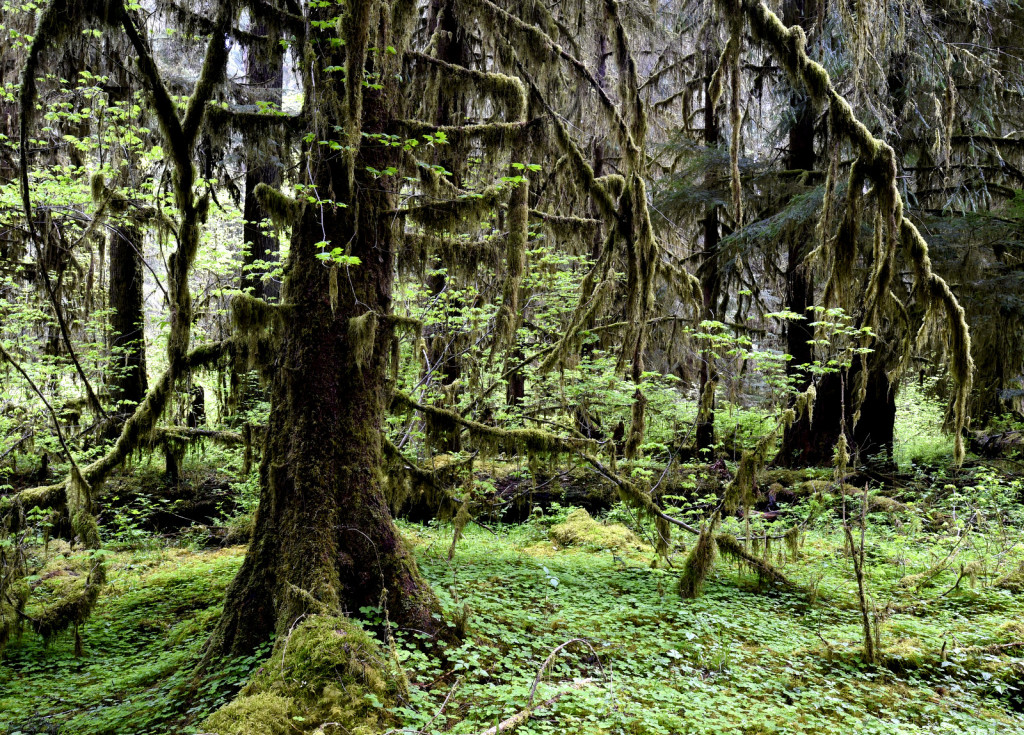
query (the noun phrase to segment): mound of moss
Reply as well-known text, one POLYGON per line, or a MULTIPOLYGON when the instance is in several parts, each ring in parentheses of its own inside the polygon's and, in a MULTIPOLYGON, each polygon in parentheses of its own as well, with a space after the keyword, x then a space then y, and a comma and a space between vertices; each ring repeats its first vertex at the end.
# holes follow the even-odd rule
POLYGON ((105 580, 105 568, 101 559, 88 550, 74 554, 55 554, 38 573, 31 585, 33 597, 26 610, 26 614, 36 632, 48 639, 69 628, 83 623, 89 616, 97 601, 105 580))
POLYGON ((995 587, 1007 590, 1016 594, 1024 593, 1024 562, 1017 569, 1001 577, 995 583, 995 587))
POLYGON ((398 688, 391 664, 371 637, 357 623, 342 617, 321 615, 307 618, 287 636, 278 641, 272 653, 237 698, 214 713, 203 724, 204 731, 221 735, 281 735, 299 733, 322 733, 324 724, 333 723, 332 731, 361 735, 379 735, 391 725, 388 713, 394 705, 398 688))
POLYGON ((553 526, 550 530, 550 539, 563 546, 575 546, 598 550, 641 550, 643 545, 639 538, 630 530, 619 524, 603 524, 593 519, 585 509, 575 509, 568 516, 565 522, 553 526))

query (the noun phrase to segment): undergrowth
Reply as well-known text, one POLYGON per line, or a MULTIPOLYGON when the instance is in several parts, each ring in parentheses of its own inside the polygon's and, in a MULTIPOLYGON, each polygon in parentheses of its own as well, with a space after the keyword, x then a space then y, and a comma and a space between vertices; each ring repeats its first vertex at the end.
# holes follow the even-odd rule
MULTIPOLYGON (((408 678, 408 690, 392 702, 365 693, 367 713, 383 707, 380 727, 427 733, 478 733, 526 708, 535 676, 543 669, 533 716, 516 729, 523 735, 566 732, 635 735, 679 733, 926 733, 947 729, 974 733, 1024 731, 1021 673, 1024 668, 1024 604, 1014 583, 1023 557, 1020 514, 1003 512, 1020 488, 980 472, 969 485, 933 487, 929 506, 872 502, 867 534, 866 575, 877 618, 884 664, 870 667, 861 661, 861 631, 856 586, 843 540, 839 498, 817 497, 783 509, 792 518, 805 518, 814 502, 825 508, 803 535, 796 559, 782 541, 750 546, 796 583, 793 589, 774 588, 722 556, 696 599, 682 600, 676 590, 690 538, 679 539, 667 563, 651 566, 652 553, 645 543, 617 543, 628 531, 576 512, 574 544, 556 541, 573 512, 561 506, 520 526, 469 525, 450 562, 451 526, 402 524, 422 569, 449 611, 453 625, 467 623, 469 635, 441 656, 425 654, 415 631, 396 631, 398 659, 408 678)), ((263 696, 258 672, 271 644, 250 657, 216 667, 214 677, 193 683, 193 670, 242 555, 242 546, 216 550, 178 548, 125 550, 109 555, 110 579, 93 615, 81 628, 82 657, 70 632, 46 644, 28 631, 8 647, 0 668, 0 733, 203 733, 201 723, 252 679, 248 693, 263 696)), ((385 615, 367 607, 358 614, 380 636, 385 615)), ((748 525, 729 517, 721 532, 742 535, 748 525)), ((650 531, 637 519, 629 524, 641 539, 650 531)), ((627 522, 632 517, 618 506, 608 516, 627 522)), ((309 716, 286 708, 287 720, 309 716)), ((751 528, 776 530, 755 519, 751 528)), ((295 719, 296 731, 311 723, 295 719)))

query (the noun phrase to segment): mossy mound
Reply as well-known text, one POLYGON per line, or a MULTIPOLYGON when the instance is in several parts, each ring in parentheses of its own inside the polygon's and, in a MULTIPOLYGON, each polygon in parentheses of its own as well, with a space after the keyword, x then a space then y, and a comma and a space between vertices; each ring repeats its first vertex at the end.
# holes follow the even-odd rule
POLYGON ((1016 594, 1024 593, 1024 562, 1017 569, 1001 577, 995 583, 995 587, 1007 590, 1016 594))
POLYGON ((575 509, 568 516, 566 521, 551 528, 549 534, 551 539, 562 546, 575 546, 595 550, 642 550, 645 546, 634 533, 620 524, 603 524, 593 519, 585 509, 575 509))
POLYGON ((236 516, 228 521, 226 528, 225 544, 230 545, 234 545, 247 544, 251 539, 253 534, 255 521, 254 514, 250 513, 244 513, 236 516))
POLYGON ((105 570, 101 559, 88 550, 73 554, 55 554, 36 575, 36 580, 31 584, 32 596, 26 614, 36 632, 48 639, 71 627, 85 622, 96 603, 105 580, 105 570))
POLYGON ((919 637, 902 637, 895 640, 883 650, 883 659, 890 670, 899 673, 905 673, 919 668, 926 663, 930 663, 935 658, 936 652, 927 650, 919 637))
POLYGON ((392 666, 371 637, 355 623, 343 617, 313 616, 305 620, 286 637, 278 642, 273 652, 237 698, 210 716, 202 725, 205 731, 222 735, 274 735, 288 733, 322 733, 324 724, 334 722, 339 731, 359 735, 378 735, 391 725, 387 713, 394 706, 398 689, 392 666))

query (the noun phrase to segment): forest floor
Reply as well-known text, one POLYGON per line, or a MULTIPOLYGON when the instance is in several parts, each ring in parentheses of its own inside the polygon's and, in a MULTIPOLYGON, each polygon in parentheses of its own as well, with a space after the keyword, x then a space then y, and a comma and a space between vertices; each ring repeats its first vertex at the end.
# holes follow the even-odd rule
MULTIPOLYGON (((544 667, 534 700, 541 705, 516 733, 849 733, 1024 732, 1024 590, 1006 579, 1024 556, 1017 530, 990 524, 987 533, 934 531, 884 519, 868 524, 866 572, 878 616, 884 665, 862 664, 862 625, 851 562, 835 517, 805 534, 798 560, 778 544, 768 555, 799 587, 791 590, 766 588, 734 563, 719 559, 699 599, 683 600, 675 590, 685 552, 677 548, 670 567, 651 568, 652 550, 620 527, 592 526, 573 538, 564 533, 568 509, 556 508, 545 517, 515 526, 468 527, 450 563, 451 526, 402 525, 422 568, 450 612, 469 609, 468 636, 460 647, 446 651, 447 663, 423 654, 401 630, 397 655, 411 682, 409 702, 389 714, 396 733, 478 733, 526 708, 535 678, 544 667), (984 569, 969 563, 984 556, 984 569), (910 576, 933 571, 931 579, 910 576)), ((92 617, 81 629, 82 654, 76 657, 73 633, 45 644, 31 633, 9 646, 0 665, 0 734, 197 733, 203 716, 229 700, 270 649, 222 667, 185 701, 195 660, 218 613, 224 590, 242 561, 243 546, 213 550, 168 547, 119 551, 109 555, 109 582, 92 617)), ((367 608, 359 614, 371 622, 382 612, 367 608)), ((61 544, 51 543, 48 554, 61 554, 61 544)))

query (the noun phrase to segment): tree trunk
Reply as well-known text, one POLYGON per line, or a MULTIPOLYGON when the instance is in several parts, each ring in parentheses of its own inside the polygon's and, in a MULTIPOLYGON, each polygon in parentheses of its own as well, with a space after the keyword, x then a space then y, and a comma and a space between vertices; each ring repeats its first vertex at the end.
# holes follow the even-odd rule
MULTIPOLYGON (((293 233, 284 296, 282 324, 271 391, 271 411, 260 470, 261 493, 252 541, 240 571, 228 591, 224 612, 207 654, 246 653, 275 631, 282 636, 301 615, 326 612, 357 614, 360 608, 385 603, 389 619, 400 627, 448 637, 437 600, 419 572, 392 519, 382 490, 383 472, 381 437, 389 396, 387 361, 393 336, 390 319, 395 253, 394 217, 384 215, 395 208, 395 195, 366 172, 367 166, 380 170, 400 163, 392 146, 363 145, 355 156, 322 157, 316 145, 307 151, 318 191, 333 192, 346 208, 305 205, 293 233), (347 254, 360 258, 359 266, 333 266, 316 258, 325 233, 329 242, 347 247, 347 254), (332 288, 331 267, 341 268, 332 288)), ((362 102, 364 134, 388 133, 391 111, 385 108, 381 92, 367 92, 362 102)), ((331 65, 337 59, 327 50, 316 61, 317 67, 331 65)), ((318 88, 331 83, 329 75, 318 71, 318 88)))
MULTIPOLYGON (((803 261, 808 251, 809 236, 799 234, 789 237, 786 273, 786 309, 806 319, 788 321, 786 328, 786 349, 791 358, 785 369, 793 390, 803 392, 812 382, 807 367, 813 360, 813 348, 809 341, 814 339, 814 329, 807 325, 813 320, 808 317, 807 308, 813 304, 813 284, 808 270, 803 261)), ((789 133, 789 142, 786 167, 791 170, 812 171, 815 165, 814 134, 815 112, 807 96, 793 93, 790 105, 795 117, 795 122, 789 133)), ((785 431, 781 448, 775 462, 785 466, 796 466, 813 464, 808 457, 818 456, 818 439, 807 416, 801 416, 785 431)), ((807 32, 811 26, 816 13, 814 0, 788 0, 783 7, 786 25, 799 25, 807 32)), ((838 437, 838 413, 837 422, 832 434, 838 437)))
POLYGON ((825 374, 818 382, 813 421, 807 434, 807 442, 794 465, 805 466, 822 466, 832 463, 835 446, 839 438, 843 397, 840 392, 845 384, 846 423, 851 454, 856 464, 881 456, 883 466, 892 462, 896 410, 894 386, 890 383, 885 370, 885 361, 872 354, 868 356, 868 375, 867 392, 861 404, 859 420, 854 425, 856 386, 862 367, 860 358, 856 358, 845 379, 841 381, 839 373, 825 374))
MULTIPOLYGON (((261 183, 276 188, 280 186, 282 169, 281 152, 273 142, 260 135, 251 132, 243 134, 245 153, 245 195, 243 207, 243 240, 246 244, 243 254, 241 287, 254 297, 270 301, 277 300, 281 294, 278 280, 264 280, 263 276, 269 265, 279 262, 279 243, 276 235, 271 229, 268 235, 262 224, 269 216, 255 195, 256 187, 261 183)), ((279 109, 282 102, 283 76, 283 59, 279 45, 274 45, 269 57, 264 59, 257 48, 247 48, 246 73, 250 87, 256 87, 253 99, 272 103, 279 109)), ((261 24, 252 29, 257 36, 267 35, 266 27, 261 24)))
MULTIPOLYGON (((718 205, 712 204, 707 206, 703 224, 703 249, 700 262, 700 271, 702 290, 702 319, 714 320, 717 315, 720 297, 721 279, 718 257, 720 235, 718 205)), ((700 357, 699 386, 699 406, 696 427, 696 447, 698 451, 711 449, 715 440, 714 409, 715 405, 715 392, 718 380, 718 375, 711 350, 705 350, 700 357)), ((712 78, 718 65, 718 50, 711 45, 705 55, 704 104, 704 143, 709 147, 718 145, 720 141, 719 124, 710 89, 712 78)))
POLYGON ((148 391, 144 330, 144 309, 143 244, 142 231, 134 224, 122 223, 112 228, 108 248, 109 267, 110 325, 114 333, 111 341, 112 351, 112 367, 110 385, 119 415, 131 415, 148 391))

